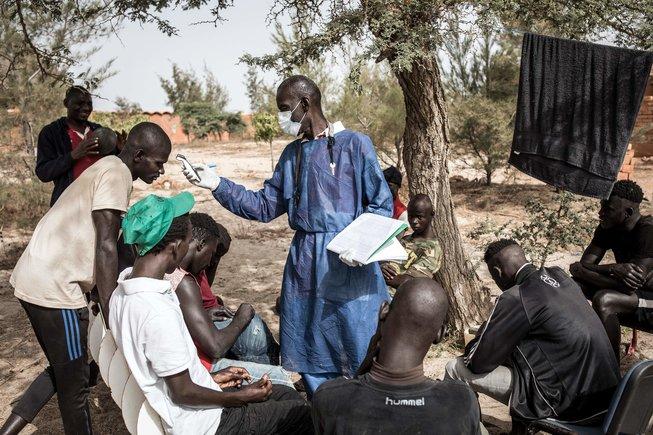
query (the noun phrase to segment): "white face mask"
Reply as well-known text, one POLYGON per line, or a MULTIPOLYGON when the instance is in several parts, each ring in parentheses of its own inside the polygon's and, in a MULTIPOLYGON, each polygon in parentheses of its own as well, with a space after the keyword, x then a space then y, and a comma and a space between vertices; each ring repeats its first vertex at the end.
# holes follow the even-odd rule
POLYGON ((292 114, 297 108, 300 103, 299 101, 292 111, 284 111, 278 113, 278 119, 281 130, 290 135, 295 137, 298 136, 301 127, 301 123, 306 115, 306 111, 299 122, 295 122, 291 120, 292 114))

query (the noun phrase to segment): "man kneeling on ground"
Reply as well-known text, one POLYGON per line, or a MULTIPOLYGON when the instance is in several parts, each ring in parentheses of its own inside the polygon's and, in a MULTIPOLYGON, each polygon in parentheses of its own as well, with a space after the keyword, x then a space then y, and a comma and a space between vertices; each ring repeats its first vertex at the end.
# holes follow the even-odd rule
POLYGON ((575 280, 580 284, 587 298, 591 301, 605 328, 616 356, 620 358, 619 348, 621 340, 620 320, 635 329, 640 324, 653 328, 653 308, 646 308, 647 302, 653 305, 653 216, 641 216, 639 208, 644 196, 642 190, 634 181, 624 180, 615 183, 609 199, 602 201, 599 213, 600 223, 590 244, 584 252, 580 262, 570 265, 570 271, 575 280), (612 250, 615 258, 615 263, 599 264, 608 250, 612 250))
POLYGON ((367 355, 355 379, 342 378, 326 382, 319 387, 313 398, 313 418, 317 434, 359 434, 364 433, 387 434, 411 433, 432 434, 479 434, 481 430, 479 405, 474 394, 465 383, 451 380, 438 381, 427 378, 423 370, 423 360, 441 328, 448 310, 448 300, 442 287, 434 281, 426 278, 416 278, 402 285, 390 304, 384 302, 380 309, 377 330, 370 343, 367 355))
POLYGON ((278 347, 269 330, 260 317, 255 316, 253 307, 249 304, 241 304, 232 319, 213 323, 210 315, 203 304, 204 294, 211 291, 205 271, 211 266, 212 259, 217 255, 224 252, 224 248, 218 253, 221 231, 214 219, 204 213, 191 213, 190 218, 193 234, 187 253, 176 270, 171 274, 166 276, 179 300, 185 323, 197 347, 201 363, 212 373, 234 364, 245 367, 256 380, 267 373, 274 384, 293 385, 289 374, 279 366, 268 364, 273 359, 278 360, 278 347), (227 354, 243 357, 240 361, 224 358, 227 354), (200 289, 203 282, 205 289, 200 289))
POLYGON ((126 243, 135 244, 139 253, 133 267, 123 271, 110 301, 109 323, 117 344, 123 353, 130 369, 149 403, 162 419, 166 432, 174 434, 222 433, 233 434, 311 433, 310 407, 295 391, 287 387, 272 385, 266 376, 251 385, 241 386, 250 376, 245 369, 232 367, 211 375, 202 365, 197 355, 192 338, 184 322, 178 299, 163 274, 173 272, 186 254, 192 237, 191 223, 187 214, 195 203, 191 194, 185 192, 171 198, 163 198, 151 195, 133 205, 123 220, 122 227, 126 243))
POLYGON ((515 241, 503 239, 489 244, 484 259, 493 279, 503 292, 498 298, 489 318, 466 348, 464 356, 448 363, 445 370, 448 377, 467 381, 473 390, 487 395, 509 406, 512 417, 522 421, 550 417, 571 422, 600 416, 606 411, 619 379, 619 368, 604 329, 576 283, 558 267, 538 269, 527 261, 523 250, 515 241))

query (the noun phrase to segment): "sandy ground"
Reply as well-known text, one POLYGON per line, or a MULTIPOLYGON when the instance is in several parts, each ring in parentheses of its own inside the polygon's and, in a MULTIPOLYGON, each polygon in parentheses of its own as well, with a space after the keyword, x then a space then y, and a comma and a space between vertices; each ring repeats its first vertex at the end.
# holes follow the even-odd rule
MULTIPOLYGON (((273 331, 278 332, 278 319, 272 310, 280 290, 282 271, 292 234, 284 216, 268 224, 245 221, 232 215, 217 204, 207 191, 196 188, 185 182, 175 160, 166 165, 166 174, 150 187, 139 181, 135 183, 132 201, 137 200, 149 193, 169 195, 184 189, 194 193, 197 200, 196 210, 207 212, 228 228, 233 238, 231 250, 221 263, 213 290, 224 297, 228 305, 236 307, 241 302, 251 302, 258 313, 267 321, 273 331)), ((8 231, 5 227, 0 244, 0 376, 0 421, 4 421, 11 409, 11 405, 45 366, 47 362, 36 341, 23 311, 14 296, 8 282, 13 265, 29 238, 29 231, 8 231)), ((546 195, 548 188, 524 176, 517 176, 513 183, 488 188, 472 181, 476 175, 460 166, 453 164, 450 172, 458 175, 451 181, 461 233, 465 234, 487 217, 502 221, 524 218, 520 204, 533 195, 546 195)), ((193 162, 217 163, 220 173, 250 188, 259 188, 270 173, 269 147, 252 143, 222 143, 217 145, 197 144, 174 148, 172 156, 181 151, 193 162)), ((127 433, 118 408, 111 399, 109 389, 102 382, 91 391, 91 402, 94 431, 99 434, 127 433)), ((484 421, 491 433, 503 433, 510 429, 510 421, 506 407, 482 396, 481 403, 484 421)), ((56 400, 53 398, 24 433, 54 434, 63 433, 56 400)), ((445 363, 461 351, 448 342, 432 347, 425 362, 426 374, 438 379, 443 376, 445 363)), ((653 192, 653 161, 640 161, 636 163, 635 177, 643 186, 649 197, 653 192)), ((640 332, 639 354, 624 361, 623 370, 639 359, 653 358, 653 336, 640 332)), ((565 267, 581 254, 579 250, 554 257, 551 262, 565 267)), ((468 252, 476 259, 481 253, 471 242, 465 241, 468 252)), ((480 268, 478 273, 485 285, 490 285, 489 275, 480 268)), ((284 144, 275 142, 274 153, 277 158, 284 144)), ((631 337, 629 332, 623 335, 624 344, 631 337)))

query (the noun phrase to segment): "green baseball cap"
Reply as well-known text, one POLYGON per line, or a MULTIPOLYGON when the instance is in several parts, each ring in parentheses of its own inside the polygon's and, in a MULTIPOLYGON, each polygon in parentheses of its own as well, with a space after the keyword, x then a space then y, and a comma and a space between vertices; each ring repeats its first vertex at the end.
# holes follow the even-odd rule
POLYGON ((181 192, 180 194, 167 198, 154 195, 150 195, 132 205, 123 219, 122 224, 124 243, 136 245, 140 256, 144 255, 162 240, 168 231, 174 218, 187 214, 193 208, 195 200, 192 194, 188 192, 181 192))

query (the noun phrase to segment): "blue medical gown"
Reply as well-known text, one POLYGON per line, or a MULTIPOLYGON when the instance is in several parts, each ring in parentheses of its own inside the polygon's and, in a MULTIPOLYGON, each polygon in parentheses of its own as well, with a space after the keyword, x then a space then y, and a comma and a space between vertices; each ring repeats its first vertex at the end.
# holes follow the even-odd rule
POLYGON ((361 133, 344 130, 334 135, 333 155, 336 164, 334 177, 331 171, 326 137, 302 143, 298 140, 291 143, 284 150, 271 178, 265 181, 262 189, 255 192, 224 178, 213 194, 222 206, 239 216, 247 219, 268 222, 287 212, 290 227, 296 231, 290 247, 284 271, 281 296, 280 337, 282 364, 285 369, 302 373, 322 373, 337 372, 347 375, 353 375, 364 358, 370 339, 376 328, 379 307, 389 296, 378 263, 352 268, 341 262, 337 255, 325 249, 332 238, 362 213, 369 212, 387 216, 392 215, 392 197, 379 165, 371 140, 361 133), (297 147, 301 147, 301 196, 296 206, 294 198, 297 147))

